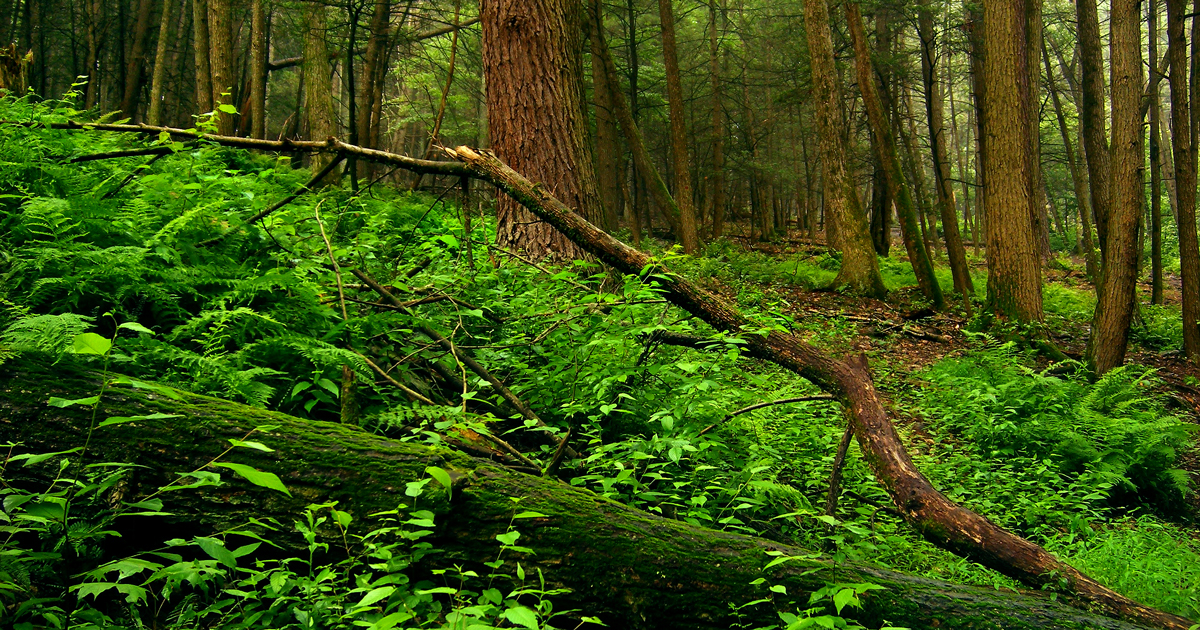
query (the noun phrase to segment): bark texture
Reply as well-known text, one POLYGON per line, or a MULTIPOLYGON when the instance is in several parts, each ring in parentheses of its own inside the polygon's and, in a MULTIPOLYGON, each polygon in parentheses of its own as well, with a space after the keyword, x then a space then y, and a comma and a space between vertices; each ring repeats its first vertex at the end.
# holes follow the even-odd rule
POLYGON ((251 0, 251 9, 250 78, 250 117, 249 134, 251 138, 261 139, 265 138, 267 70, 267 35, 268 21, 266 7, 267 0, 251 0))
POLYGON ((1141 147, 1142 132, 1141 97, 1143 87, 1139 49, 1141 41, 1138 0, 1114 0, 1111 10, 1110 60, 1112 99, 1112 144, 1110 150, 1110 204, 1104 238, 1105 263, 1085 358, 1092 369, 1101 375, 1123 363, 1128 341, 1128 331, 1134 309, 1139 249, 1138 236, 1144 194, 1141 173, 1144 157, 1141 147))
POLYGON ((681 79, 677 51, 672 0, 658 0, 664 59, 671 131, 672 163, 675 184, 673 196, 679 209, 680 239, 685 254, 693 254, 698 251, 699 245, 688 143, 681 79))
MULTIPOLYGON (((304 28, 305 56, 302 68, 302 77, 304 93, 304 111, 308 137, 313 141, 321 142, 336 135, 333 108, 331 69, 326 39, 327 17, 327 6, 318 2, 306 2, 304 9, 304 28)), ((320 172, 328 162, 330 156, 318 155, 313 158, 311 166, 314 173, 320 172)))
POLYGON ((881 298, 886 294, 866 220, 854 185, 848 174, 840 94, 834 60, 828 9, 825 0, 804 0, 806 32, 811 61, 813 92, 816 108, 816 118, 822 167, 826 222, 833 223, 837 243, 842 253, 842 266, 834 283, 862 294, 881 298))
POLYGON ((1043 322, 1039 247, 1033 221, 1036 195, 1035 190, 1034 157, 1031 153, 1029 95, 1031 88, 1025 44, 1029 35, 1025 4, 1033 0, 1008 0, 988 3, 983 7, 986 57, 984 63, 981 128, 984 183, 986 188, 984 203, 986 220, 989 306, 994 315, 1024 324, 1043 322))
MULTIPOLYGON (((231 0, 207 0, 210 58, 212 77, 213 102, 215 107, 219 103, 232 104, 232 96, 222 96, 227 93, 232 93, 235 81, 233 64, 234 54, 234 47, 231 0)), ((219 133, 223 135, 233 135, 237 123, 235 114, 217 111, 216 119, 219 133)))
MULTIPOLYGON (((1023 595, 928 580, 869 566, 836 563, 805 550, 761 539, 703 529, 644 513, 554 480, 521 474, 448 450, 380 438, 341 424, 311 421, 181 392, 179 401, 142 390, 113 387, 104 396, 102 415, 176 414, 181 417, 144 421, 102 428, 94 433, 88 447, 89 461, 123 461, 143 466, 123 489, 125 500, 135 500, 174 478, 177 471, 198 469, 257 425, 277 425, 273 431, 254 437, 275 450, 271 453, 239 448, 225 459, 276 473, 290 490, 291 496, 253 486, 226 473, 224 485, 192 493, 173 492, 167 508, 176 515, 126 533, 147 538, 204 534, 244 522, 248 516, 295 520, 307 504, 334 501, 361 523, 370 515, 411 501, 404 493, 406 482, 426 479, 425 467, 439 466, 452 476, 452 492, 430 483, 420 500, 422 508, 435 512, 439 526, 433 539, 451 561, 468 563, 495 556, 495 536, 508 530, 518 498, 520 511, 537 511, 544 516, 518 521, 522 543, 537 554, 513 554, 508 562, 543 571, 547 588, 567 587, 573 592, 557 597, 555 609, 569 608, 600 617, 612 628, 726 628, 735 622, 727 604, 761 598, 764 588, 750 586, 776 551, 801 558, 769 572, 771 584, 782 584, 802 606, 810 593, 828 583, 872 582, 887 588, 867 594, 864 610, 846 612, 871 627, 886 621, 918 630, 953 627, 987 630, 1131 630, 1144 627, 1083 612, 1036 593, 1023 595)), ((99 390, 99 379, 64 364, 53 366, 24 361, 0 367, 0 439, 22 442, 32 452, 64 450, 79 445, 89 426, 90 410, 81 407, 57 408, 44 404, 51 395, 70 398, 99 390)), ((774 617, 773 605, 744 609, 741 621, 770 622, 774 617)), ((273 539, 303 550, 303 540, 273 539)))
POLYGON ((1167 0, 1168 53, 1170 62, 1169 80, 1171 96, 1172 146, 1178 210, 1178 222, 1182 285, 1182 307, 1184 352, 1191 361, 1200 361, 1200 293, 1200 245, 1197 240, 1196 214, 1197 162, 1197 140, 1189 93, 1188 59, 1185 29, 1186 0, 1167 0))
MULTIPOLYGON (((196 80, 196 103, 199 115, 212 111, 214 106, 210 57, 208 4, 207 0, 191 0, 193 15, 193 49, 194 69, 196 80)), ((102 0, 93 0, 98 3, 102 0)))
POLYGON ((1076 0, 1076 6, 1080 55, 1082 107, 1080 112, 1092 205, 1101 252, 1102 264, 1107 260, 1107 254, 1103 249, 1106 245, 1107 220, 1110 204, 1109 181, 1110 169, 1106 125, 1103 53, 1102 52, 1096 0, 1076 0))
POLYGON ((147 123, 151 125, 158 125, 162 123, 162 111, 167 64, 167 54, 168 44, 171 39, 171 27, 175 18, 174 11, 176 0, 164 0, 160 22, 152 75, 150 98, 146 118, 147 123))
MULTIPOLYGON (((582 119, 581 58, 583 5, 580 0, 484 0, 480 4, 490 143, 497 155, 540 182, 571 207, 593 220, 600 214, 594 169, 585 142, 586 127, 582 119)), ((584 256, 581 249, 512 200, 501 196, 497 206, 497 241, 510 249, 523 249, 537 259, 549 256, 573 260, 584 256)))
MULTIPOLYGON (((619 143, 619 133, 612 92, 605 74, 604 62, 600 52, 600 43, 596 37, 589 36, 596 128, 595 165, 602 212, 597 223, 608 232, 618 228, 618 215, 622 200, 621 189, 625 166, 619 143)), ((592 4, 591 15, 603 19, 602 9, 598 0, 589 0, 592 4)))

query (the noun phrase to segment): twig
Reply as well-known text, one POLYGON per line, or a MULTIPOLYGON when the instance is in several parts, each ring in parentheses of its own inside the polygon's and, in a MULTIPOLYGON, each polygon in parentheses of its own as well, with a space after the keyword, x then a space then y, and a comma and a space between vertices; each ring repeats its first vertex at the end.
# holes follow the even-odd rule
POLYGON ((336 278, 340 304, 343 317, 343 321, 348 321, 348 313, 346 307, 346 303, 340 269, 332 249, 331 243, 323 226, 319 213, 319 209, 323 201, 314 208, 314 215, 322 237, 324 241, 336 278))
POLYGON ((848 448, 853 435, 853 423, 848 421, 838 447, 830 477, 825 514, 834 517, 840 492, 840 486, 843 467, 848 448))
POLYGON ((92 161, 149 155, 169 154, 174 152, 172 147, 162 146, 140 148, 112 151, 79 156, 70 159, 68 163, 79 163, 92 161))
POLYGON ((433 406, 436 405, 432 400, 404 385, 391 376, 369 358, 359 352, 352 350, 366 362, 376 373, 410 397, 425 404, 433 406))
POLYGON ((542 475, 548 477, 555 474, 560 465, 566 450, 568 443, 573 431, 573 427, 568 427, 567 431, 560 442, 554 454, 551 462, 542 475))
POLYGON ((165 153, 159 153, 135 169, 116 187, 107 193, 101 198, 106 200, 112 197, 121 190, 143 171, 153 164, 159 159, 165 155, 165 153))
MULTIPOLYGON (((723 418, 722 422, 727 421, 739 415, 763 408, 771 406, 801 402, 831 400, 837 400, 834 396, 826 394, 809 396, 788 398, 751 405, 732 412, 728 414, 723 418)), ((704 435, 721 423, 715 423, 704 428, 698 435, 704 435)))

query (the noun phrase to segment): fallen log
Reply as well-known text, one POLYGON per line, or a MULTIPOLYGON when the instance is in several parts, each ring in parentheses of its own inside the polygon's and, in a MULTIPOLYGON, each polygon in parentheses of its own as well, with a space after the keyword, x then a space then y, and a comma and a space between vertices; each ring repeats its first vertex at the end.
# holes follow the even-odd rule
MULTIPOLYGON (((747 353, 773 362, 809 380, 844 403, 866 460, 906 522, 934 543, 1028 584, 1077 596, 1107 614, 1173 630, 1188 630, 1193 624, 1186 619, 1145 606, 1112 591, 1035 544, 1000 527, 984 517, 949 500, 917 469, 889 418, 865 365, 839 361, 791 334, 771 330, 768 334, 745 334, 747 353)), ((464 146, 445 152, 468 165, 477 178, 488 180, 598 259, 625 273, 636 274, 652 270, 667 299, 720 331, 733 332, 759 330, 762 326, 739 313, 719 298, 680 277, 643 252, 630 247, 586 221, 543 188, 524 178, 493 156, 464 146)))
MULTIPOLYGON (((371 513, 392 509, 410 499, 404 495, 406 483, 427 478, 426 466, 446 469, 452 480, 452 494, 430 483, 420 506, 437 513, 434 541, 444 560, 471 566, 496 556, 496 535, 506 533, 516 510, 538 512, 542 516, 518 521, 522 545, 535 549, 535 554, 506 554, 510 562, 543 572, 547 588, 569 587, 573 592, 555 597, 555 610, 576 609, 617 628, 728 628, 735 622, 754 624, 777 622, 774 611, 806 607, 809 594, 831 583, 873 583, 886 588, 866 594, 861 612, 847 608, 845 614, 875 628, 885 621, 916 630, 942 628, 1029 630, 1133 629, 1146 627, 1077 610, 1041 593, 1024 594, 950 584, 859 564, 839 564, 815 553, 762 539, 704 529, 642 512, 555 480, 517 473, 449 450, 381 438, 344 425, 306 420, 180 391, 176 400, 149 389, 112 385, 105 392, 97 417, 178 414, 97 428, 83 456, 87 462, 120 461, 138 465, 130 482, 114 490, 121 500, 134 501, 175 478, 177 471, 198 469, 256 426, 275 426, 255 438, 275 450, 236 449, 225 459, 276 473, 288 487, 291 496, 226 477, 224 485, 165 496, 171 516, 117 520, 127 539, 151 547, 161 538, 208 534, 255 517, 294 521, 307 504, 334 501, 361 522, 371 513), (750 584, 760 576, 786 588, 790 601, 777 594, 772 604, 746 608, 735 615, 728 606, 763 598, 766 588, 750 584), (764 571, 774 554, 796 559, 764 571)), ((100 390, 100 378, 63 362, 57 365, 22 360, 0 366, 0 441, 19 441, 26 452, 54 452, 82 445, 92 419, 90 407, 46 405, 51 396, 74 398, 100 390)), ((9 483, 20 483, 15 475, 58 468, 51 463, 36 467, 9 466, 4 473, 9 483)), ((303 548, 303 539, 296 540, 274 537, 273 541, 303 548)))

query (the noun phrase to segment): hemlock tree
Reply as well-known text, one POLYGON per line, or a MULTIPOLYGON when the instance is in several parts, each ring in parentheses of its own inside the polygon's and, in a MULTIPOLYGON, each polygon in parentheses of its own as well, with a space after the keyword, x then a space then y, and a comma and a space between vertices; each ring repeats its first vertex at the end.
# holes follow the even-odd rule
POLYGON ((982 147, 987 244, 988 282, 988 308, 996 316, 1023 324, 1043 322, 1042 293, 1039 250, 1032 218, 1036 196, 1030 120, 1032 116, 1028 94, 1032 88, 1026 42, 1032 35, 1027 17, 1029 3, 1040 0, 996 0, 983 6, 984 42, 982 106, 982 147))
POLYGON ((826 0, 805 0, 804 7, 807 38, 811 59, 813 94, 816 104, 816 119, 826 201, 827 221, 834 224, 843 259, 835 284, 848 286, 855 292, 882 298, 886 292, 864 214, 853 182, 847 173, 845 140, 842 135, 843 128, 840 96, 837 82, 828 10, 826 0))
POLYGON ((695 208, 692 193, 692 184, 682 89, 676 45, 675 28, 672 0, 658 0, 666 79, 671 132, 672 162, 675 184, 673 196, 679 208, 680 240, 685 254, 695 254, 699 248, 695 208))
MULTIPOLYGON (((585 142, 586 124, 582 117, 581 63, 583 6, 581 0, 483 0, 480 5, 483 38, 483 61, 491 147, 500 158, 541 185, 591 221, 601 216, 594 169, 585 142)), ((535 258, 583 259, 583 251, 555 229, 537 219, 509 197, 500 194, 497 204, 497 241, 501 246, 524 250, 535 258)))
MULTIPOLYGON (((1185 354, 1191 361, 1200 361, 1200 328, 1196 325, 1200 317, 1200 246, 1197 239, 1196 214, 1197 152, 1195 115, 1190 109, 1187 50, 1184 32, 1185 26, 1186 0, 1167 0, 1167 22, 1170 63, 1169 79, 1171 96, 1172 148, 1177 196, 1180 256, 1181 260, 1183 337, 1185 354)), ((1193 74, 1191 90, 1198 90, 1197 79, 1193 74)), ((1193 30, 1193 51, 1197 49, 1193 30)))

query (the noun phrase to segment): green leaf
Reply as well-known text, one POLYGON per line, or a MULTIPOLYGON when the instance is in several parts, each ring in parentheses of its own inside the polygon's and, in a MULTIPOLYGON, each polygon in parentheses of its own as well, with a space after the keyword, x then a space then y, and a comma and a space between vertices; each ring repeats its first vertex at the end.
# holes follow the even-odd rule
POLYGON ((524 606, 517 606, 507 609, 501 616, 515 625, 522 626, 531 630, 538 630, 539 626, 536 612, 524 606))
POLYGON ((248 448, 265 452, 273 452, 274 450, 257 441, 246 441, 235 439, 229 439, 230 443, 235 447, 248 448))
POLYGON ((520 536, 520 532, 515 530, 504 534, 496 535, 495 538, 503 544, 506 545, 514 545, 520 536))
POLYGON ((230 104, 223 104, 218 105, 217 109, 222 113, 233 114, 238 114, 236 107, 230 104))
POLYGON ((215 463, 214 466, 230 469, 252 483, 259 486, 279 491, 291 497, 291 495, 278 476, 273 473, 264 471, 260 471, 250 466, 232 463, 215 463))
POLYGON ((526 511, 515 515, 513 518, 515 519, 536 518, 546 518, 549 516, 540 512, 532 511, 526 511))
POLYGON ((74 453, 82 450, 82 447, 75 447, 75 448, 59 452, 32 454, 22 454, 13 456, 8 459, 9 462, 24 461, 23 467, 31 466, 56 456, 74 453))
POLYGON ((136 322, 126 322, 118 326, 118 329, 123 329, 132 330, 136 332, 154 335, 154 332, 141 324, 136 322))
POLYGON ((399 624, 413 617, 412 613, 402 612, 393 613, 380 619, 370 626, 367 630, 389 630, 399 624))
POLYGON ((117 416, 108 418, 98 424, 97 428, 113 425, 127 423, 142 420, 167 419, 172 418, 183 417, 178 414, 170 414, 157 413, 148 415, 127 417, 117 416))
POLYGON ((426 473, 436 480, 447 489, 448 499, 451 493, 451 477, 443 468, 430 466, 425 469, 426 473))
POLYGON ((361 610, 369 607, 377 602, 387 598, 396 590, 394 586, 385 586, 371 590, 353 607, 357 610, 361 610))
POLYGON ((61 408, 65 408, 70 406, 77 405, 88 406, 93 405, 99 402, 100 398, 99 396, 94 396, 90 397, 77 399, 67 399, 56 397, 51 397, 47 402, 49 405, 61 408))
POLYGON ((96 333, 83 333, 75 336, 72 351, 77 354, 86 354, 103 355, 107 354, 112 345, 110 340, 96 333))
POLYGON ((841 613, 843 608, 848 604, 857 606, 857 598, 853 588, 844 588, 835 593, 832 599, 839 616, 841 613))
POLYGON ((207 537, 196 537, 195 542, 204 552, 214 559, 230 568, 236 568, 237 564, 236 557, 220 540, 207 537))

